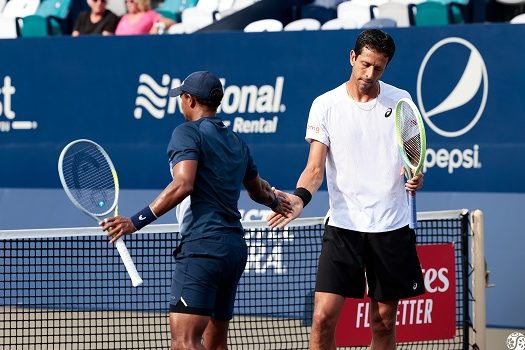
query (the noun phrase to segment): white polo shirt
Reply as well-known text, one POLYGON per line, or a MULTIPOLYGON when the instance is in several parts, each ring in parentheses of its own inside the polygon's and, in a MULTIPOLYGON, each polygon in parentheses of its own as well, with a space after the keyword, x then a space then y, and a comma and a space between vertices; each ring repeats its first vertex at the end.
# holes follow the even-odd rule
POLYGON ((397 229, 408 224, 409 218, 407 196, 404 188, 405 178, 401 175, 402 163, 395 137, 395 105, 399 99, 410 96, 408 92, 380 81, 380 94, 376 99, 363 103, 357 102, 348 96, 345 83, 338 87, 316 98, 311 106, 305 139, 309 142, 316 140, 328 146, 326 165, 326 174, 331 214, 329 224, 336 227, 364 232, 379 232, 397 229))

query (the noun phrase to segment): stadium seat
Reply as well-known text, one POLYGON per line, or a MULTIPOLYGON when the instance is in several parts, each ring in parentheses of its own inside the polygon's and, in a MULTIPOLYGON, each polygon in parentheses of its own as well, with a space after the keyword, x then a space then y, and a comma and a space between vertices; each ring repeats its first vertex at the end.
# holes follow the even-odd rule
POLYGON ((172 20, 175 22, 180 22, 180 13, 174 12, 159 8, 156 8, 155 11, 164 17, 172 20))
POLYGON ((69 13, 71 2, 71 0, 43 0, 40 4, 35 14, 21 18, 18 22, 20 26, 20 36, 24 37, 33 36, 37 36, 58 35, 66 33, 66 20, 69 13))
POLYGON ((236 1, 234 0, 219 0, 219 4, 217 9, 219 12, 224 11, 231 9, 236 1))
MULTIPOLYGON (((52 29, 50 23, 47 18, 37 15, 32 15, 19 19, 18 22, 20 27, 19 30, 19 35, 22 37, 43 37, 51 35, 52 29)), ((54 26, 58 26, 57 22, 54 26)))
POLYGON ((414 8, 415 8, 414 22, 416 26, 444 26, 453 23, 451 19, 451 15, 450 6, 441 2, 435 1, 428 1, 417 4, 414 8))
POLYGON ((522 0, 495 0, 498 2, 503 4, 512 5, 520 5, 524 3, 524 1, 522 0))
POLYGON ((350 29, 354 29, 358 28, 357 24, 355 21, 348 19, 335 18, 326 22, 321 26, 321 30, 333 30, 350 29))
POLYGON ((219 20, 232 14, 249 6, 250 6, 256 2, 256 0, 221 0, 218 11, 215 15, 215 20, 219 20))
POLYGON ((521 10, 525 6, 524 2, 525 2, 524 0, 494 0, 497 2, 503 5, 514 7, 516 7, 521 10))
POLYGON ((169 18, 177 22, 181 22, 181 14, 186 8, 190 8, 195 6, 197 2, 196 0, 189 1, 183 0, 166 0, 158 6, 155 10, 157 12, 164 16, 164 17, 169 18))
POLYGON ((0 15, 0 38, 15 38, 18 36, 19 30, 17 19, 23 17, 35 14, 37 10, 41 0, 9 0, 5 5, 3 11, 0 15))
POLYGON ((391 0, 350 0, 354 2, 354 4, 364 5, 373 6, 377 6, 381 5, 390 1, 391 0))
POLYGON ((199 26, 203 27, 208 25, 214 22, 214 16, 218 11, 221 0, 199 0, 194 7, 186 8, 183 11, 181 15, 181 22, 186 23, 190 23, 199 26))
POLYGON ((181 22, 180 18, 182 11, 184 8, 182 2, 182 0, 166 0, 158 6, 155 10, 158 13, 165 17, 173 20, 177 22, 181 22))
POLYGON ((71 0, 43 0, 37 10, 35 14, 46 17, 53 16, 62 20, 66 19, 69 12, 70 7, 71 3, 71 0))
POLYGON ((0 16, 0 39, 15 38, 17 38, 18 35, 17 30, 17 26, 14 18, 2 16, 0 16))
POLYGON ((263 19, 261 20, 255 21, 249 24, 244 28, 244 32, 265 32, 263 31, 273 32, 282 31, 283 29, 283 24, 279 21, 275 19, 263 19))
MULTIPOLYGON (((471 21, 468 8, 471 4, 471 0, 432 0, 437 1, 443 3, 449 7, 449 11, 450 23, 464 23, 467 18, 471 21)), ((519 0, 522 1, 524 0, 519 0)))
POLYGON ((379 6, 388 2, 392 0, 348 0, 351 1, 356 5, 362 5, 366 6, 373 7, 379 6))
POLYGON ((525 23, 525 13, 518 15, 514 17, 510 20, 510 23, 515 24, 520 24, 525 23))
POLYGON ((374 18, 364 24, 363 24, 361 28, 388 28, 397 27, 396 21, 390 18, 374 18))
POLYGON ((460 3, 450 2, 447 0, 439 1, 441 0, 429 0, 431 1, 421 2, 413 7, 414 15, 414 24, 417 26, 442 26, 451 24, 464 22, 463 12, 465 11, 466 7, 460 3))
POLYGON ((337 8, 337 17, 346 20, 350 20, 356 22, 357 26, 360 27, 365 23, 372 19, 371 8, 369 4, 359 2, 355 0, 340 3, 337 8))
POLYGON ((284 28, 285 31, 292 31, 313 30, 319 30, 321 26, 321 24, 318 20, 309 18, 303 18, 291 22, 287 24, 284 28))
POLYGON ((9 17, 13 18, 22 17, 35 14, 40 4, 40 0, 11 0, 6 3, 2 12, 2 16, 9 17))
POLYGON ((412 24, 411 7, 415 5, 411 5, 404 3, 395 1, 391 1, 384 4, 379 5, 373 8, 374 17, 381 18, 389 18, 394 19, 398 27, 408 27, 412 24))
POLYGON ((239 10, 249 6, 255 3, 258 0, 235 0, 233 5, 233 9, 239 10))
POLYGON ((411 4, 416 5, 423 2, 427 1, 429 0, 390 0, 397 3, 406 4, 404 5, 409 5, 411 4))
POLYGON ((170 26, 166 32, 168 34, 189 34, 194 32, 202 28, 203 27, 201 27, 197 25, 185 23, 177 23, 171 26, 170 26))

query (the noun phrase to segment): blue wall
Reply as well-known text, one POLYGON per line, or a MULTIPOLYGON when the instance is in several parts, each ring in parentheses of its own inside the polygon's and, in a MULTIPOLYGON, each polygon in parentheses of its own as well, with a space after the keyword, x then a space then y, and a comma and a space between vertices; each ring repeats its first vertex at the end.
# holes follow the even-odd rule
MULTIPOLYGON (((226 96, 220 115, 248 141, 263 176, 279 188, 292 189, 306 161, 308 146, 304 140, 305 126, 311 101, 320 94, 342 83, 350 75, 348 55, 359 31, 322 31, 291 33, 205 33, 188 36, 107 37, 25 39, 0 41, 0 161, 0 228, 63 227, 93 225, 91 221, 75 210, 62 192, 56 169, 59 152, 66 143, 77 138, 90 138, 104 146, 116 164, 122 189, 121 212, 130 214, 151 200, 170 180, 165 151, 172 129, 182 121, 178 103, 166 93, 192 71, 206 69, 216 72, 224 81, 226 96)), ((525 139, 518 130, 524 129, 520 93, 525 87, 525 71, 521 69, 525 48, 525 25, 472 25, 432 28, 391 29, 397 44, 397 53, 383 77, 384 81, 408 90, 426 118, 429 150, 424 190, 419 197, 419 210, 479 208, 486 213, 486 256, 496 288, 488 290, 487 312, 489 325, 525 328, 525 302, 521 297, 525 285, 524 258, 521 252, 525 239, 519 223, 519 204, 523 203, 525 167, 521 165, 525 139), (518 164, 511 168, 507 165, 515 158, 518 164)), ((304 214, 310 216, 325 215, 328 195, 322 190, 304 214)), ((240 205, 250 218, 257 219, 264 208, 253 205, 244 193, 240 205)), ((168 214, 160 222, 174 222, 174 215, 168 214)))

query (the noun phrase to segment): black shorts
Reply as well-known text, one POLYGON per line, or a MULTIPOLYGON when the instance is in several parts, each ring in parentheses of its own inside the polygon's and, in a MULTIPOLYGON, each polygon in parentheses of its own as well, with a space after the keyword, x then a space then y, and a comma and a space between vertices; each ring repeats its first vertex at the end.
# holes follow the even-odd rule
POLYGON ((327 225, 323 237, 323 244, 318 267, 316 283, 316 291, 332 293, 351 298, 363 298, 365 290, 365 271, 368 284, 368 297, 378 301, 392 301, 419 295, 424 293, 424 284, 421 267, 416 250, 416 240, 414 231, 407 226, 393 231, 377 233, 366 233, 343 229, 327 225))

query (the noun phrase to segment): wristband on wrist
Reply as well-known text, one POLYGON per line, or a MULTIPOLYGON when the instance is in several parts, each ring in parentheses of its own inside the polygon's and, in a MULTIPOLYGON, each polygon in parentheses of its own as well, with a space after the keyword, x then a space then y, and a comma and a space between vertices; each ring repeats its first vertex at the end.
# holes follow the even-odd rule
POLYGON ((305 188, 301 187, 297 187, 293 194, 299 197, 303 202, 303 209, 309 203, 312 198, 312 194, 305 188))
POLYGON ((272 201, 268 206, 269 208, 273 210, 274 209, 279 205, 279 198, 274 193, 274 197, 272 201))
POLYGON ((137 230, 137 231, 149 224, 157 219, 157 217, 154 212, 153 212, 149 206, 148 206, 138 212, 130 218, 134 226, 137 230))

